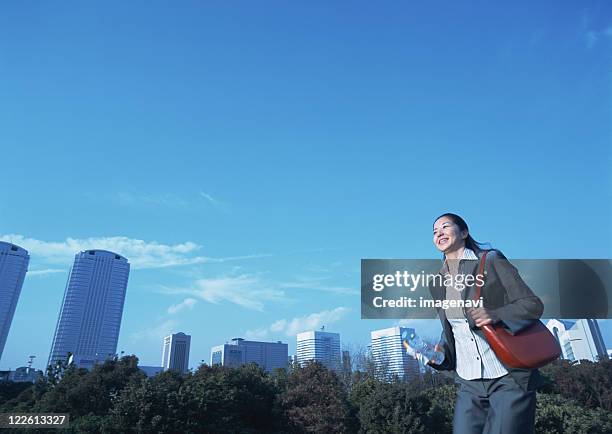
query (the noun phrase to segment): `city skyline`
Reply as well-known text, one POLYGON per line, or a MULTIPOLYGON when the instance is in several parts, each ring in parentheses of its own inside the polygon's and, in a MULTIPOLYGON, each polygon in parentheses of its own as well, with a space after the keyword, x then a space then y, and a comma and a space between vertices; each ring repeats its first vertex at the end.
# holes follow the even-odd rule
MULTIPOLYGON (((0 57, 2 61, 0 132, 5 188, 0 189, 0 239, 28 250, 30 262, 0 363, 0 370, 22 366, 35 354, 34 368, 45 368, 74 254, 92 249, 111 250, 129 259, 131 267, 117 347, 118 354, 136 354, 143 365, 159 365, 164 336, 181 330, 192 335, 189 367, 196 367, 224 338, 287 342, 289 354, 296 354, 296 333, 322 327, 339 333, 347 347, 367 347, 371 331, 399 325, 414 328, 422 338, 439 338, 439 320, 361 320, 360 315, 360 259, 365 258, 441 259, 432 242, 432 220, 448 210, 464 217, 474 238, 500 249, 509 259, 612 258, 612 199, 609 95, 612 39, 612 4, 551 2, 465 5, 404 2, 384 6, 367 1, 324 3, 274 2, 265 8, 253 3, 206 3, 187 0, 178 7, 138 0, 114 7, 68 0, 60 4, 13 2, 3 5, 0 20, 0 57)), ((612 324, 599 322, 607 347, 612 347, 612 324)))
MULTIPOLYGON (((375 341, 373 337, 376 333, 377 338, 381 337, 377 335, 381 333, 384 334, 389 331, 406 329, 405 325, 410 324, 419 324, 422 326, 422 330, 426 330, 429 339, 435 339, 436 334, 431 334, 431 329, 436 330, 435 324, 437 324, 439 320, 414 320, 407 319, 403 320, 395 321, 392 327, 381 328, 383 329, 370 330, 371 342, 370 346, 375 341)), ((89 249, 91 250, 85 250, 75 255, 75 263, 78 262, 78 258, 85 255, 91 256, 93 252, 101 252, 115 258, 115 259, 119 258, 127 261, 127 259, 116 254, 117 253, 101 250, 89 249)), ((343 343, 340 352, 342 353, 345 348, 351 348, 361 352, 366 345, 359 345, 356 349, 355 342, 343 343)), ((190 361, 184 361, 187 367, 181 369, 184 371, 197 367, 201 360, 199 355, 193 355, 193 359, 199 360, 194 364, 190 361)), ((19 246, 9 243, 5 243, 0 241, 0 245, 4 244, 6 246, 11 247, 18 252, 21 252, 21 256, 26 255, 29 261, 28 252, 19 246)), ((312 329, 314 330, 304 330, 295 334, 296 346, 295 351, 290 355, 297 355, 298 349, 298 335, 302 333, 319 333, 322 331, 312 329)), ((162 346, 162 362, 161 367, 164 368, 167 363, 164 363, 164 357, 166 357, 167 343, 162 346)), ((180 335, 185 333, 179 332, 175 333, 171 330, 170 336, 164 337, 164 343, 168 338, 168 337, 180 335)), ((49 351, 49 364, 51 362, 53 351, 49 351)), ((68 291, 68 287, 70 284, 70 276, 72 272, 72 268, 69 276, 69 280, 67 284, 66 292, 68 291)), ((609 320, 599 320, 600 323, 606 324, 609 320)), ((116 351, 113 353, 107 353, 110 355, 121 355, 116 351)), ((140 364, 149 367, 149 365, 141 360, 140 364)), ((122 349, 121 354, 131 354, 133 353, 123 351, 122 349)), ((600 331, 598 325, 598 331, 600 338, 603 338, 600 331)), ((272 343, 274 342, 262 341, 261 343, 272 343)), ((210 358, 210 363, 212 363, 212 354, 210 358)), ((158 366, 154 363, 150 367, 158 366)), ((562 321, 566 323, 574 324, 567 321, 562 321)), ((228 345, 227 340, 226 343, 221 345, 228 345)), ((390 352, 394 354, 393 348, 390 352)), ((189 335, 189 341, 191 340, 191 336, 189 335)), ((187 354, 189 354, 189 349, 187 349, 187 354)), ((216 345, 213 349, 220 346, 216 345)), ((47 366, 41 366, 43 369, 47 366)), ((322 324, 324 329, 325 325, 326 324, 322 324)), ((59 318, 58 320, 58 328, 59 326, 59 318)), ((239 338, 240 340, 244 340, 243 338, 239 338)), ((281 343, 281 340, 276 342, 281 343)), ((592 359, 592 356, 587 358, 592 359)), ((126 285, 126 292, 127 290, 127 283, 126 285)), ((61 316, 61 310, 60 312, 60 318, 61 316)), ((414 327, 410 329, 414 330, 414 327)), ((604 340, 604 346, 605 344, 605 338, 604 340)), ((395 370, 398 367, 394 367, 395 370)), ((578 320, 579 322, 583 320, 578 320)))

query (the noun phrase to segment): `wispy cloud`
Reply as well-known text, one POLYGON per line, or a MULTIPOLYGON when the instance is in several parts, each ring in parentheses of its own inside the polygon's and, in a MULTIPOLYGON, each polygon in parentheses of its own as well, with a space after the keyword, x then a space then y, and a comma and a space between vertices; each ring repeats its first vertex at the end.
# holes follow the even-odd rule
POLYGON ((37 256, 44 261, 53 264, 69 264, 77 252, 90 249, 108 250, 126 256, 134 269, 157 268, 208 263, 219 263, 272 256, 268 254, 257 254, 216 258, 197 255, 202 246, 190 241, 176 244, 165 244, 154 241, 147 241, 120 236, 77 239, 69 238, 59 242, 52 242, 34 239, 17 234, 0 235, 0 240, 11 242, 25 248, 32 256, 37 256))
POLYGON ((43 276, 51 274, 61 273, 65 273, 68 271, 65 269, 61 269, 50 268, 46 269, 34 270, 29 270, 27 273, 28 276, 43 276))
MULTIPOLYGON (((202 209, 211 207, 220 211, 228 211, 228 204, 204 191, 194 192, 189 194, 161 193, 151 193, 127 191, 120 191, 106 196, 106 199, 122 206, 141 208, 162 208, 187 209, 202 209)), ((87 197, 99 200, 99 196, 88 192, 87 197)))
POLYGON ((113 196, 114 200, 118 202, 122 205, 137 206, 151 206, 156 207, 161 206, 165 207, 182 208, 188 207, 191 202, 183 197, 171 193, 159 194, 131 193, 132 192, 118 192, 113 196))
POLYGON ((295 317, 289 320, 283 319, 276 321, 269 326, 248 330, 244 333, 248 339, 261 339, 273 335, 281 334, 287 336, 292 336, 304 331, 318 329, 324 325, 326 326, 340 321, 350 310, 348 307, 337 307, 337 308, 314 313, 300 317, 295 317))
POLYGON ((162 322, 153 327, 145 328, 136 332, 132 333, 130 336, 133 341, 145 339, 160 342, 166 336, 177 331, 177 328, 179 324, 178 320, 171 319, 162 322))
POLYGON ((601 30, 597 30, 591 29, 585 30, 583 35, 586 47, 589 49, 591 49, 601 41, 612 41, 612 25, 611 25, 601 30))
POLYGON ((180 303, 173 305, 172 305, 166 310, 170 314, 175 314, 185 309, 191 310, 197 302, 197 300, 193 298, 186 298, 180 303))
POLYGON ((331 275, 343 271, 341 268, 342 263, 337 261, 325 266, 310 263, 305 269, 305 273, 299 275, 295 275, 292 280, 281 283, 280 286, 285 289, 297 289, 310 290, 345 295, 359 295, 359 289, 350 286, 340 285, 329 283, 335 278, 331 275))
POLYGON ((215 278, 201 279, 196 280, 190 288, 172 288, 164 287, 164 292, 174 294, 184 294, 192 296, 210 303, 217 304, 225 302, 231 303, 252 310, 263 311, 266 302, 274 302, 287 301, 284 291, 275 289, 273 285, 266 282, 256 275, 243 274, 236 276, 227 276, 215 278))
POLYGON ((596 43, 599 38, 597 33, 593 31, 589 31, 584 35, 586 45, 589 49, 593 47, 596 43))
POLYGON ((285 282, 281 284, 281 287, 289 289, 301 289, 318 291, 346 295, 355 295, 360 294, 358 290, 354 288, 346 286, 325 284, 324 281, 331 279, 327 277, 325 278, 299 278, 291 282, 285 282))
POLYGON ((215 208, 216 208, 223 211, 227 211, 227 204, 221 201, 207 193, 203 191, 199 192, 200 197, 204 198, 209 204, 215 208))
POLYGON ((263 328, 251 329, 246 331, 245 334, 245 338, 248 340, 262 340, 268 338, 269 334, 269 328, 267 327, 261 327, 263 328))
POLYGON ((263 311, 267 303, 292 302, 291 294, 295 289, 305 293, 314 291, 345 295, 358 295, 359 291, 351 287, 327 284, 329 277, 323 277, 297 278, 293 281, 281 283, 261 278, 261 274, 250 274, 242 272, 238 267, 235 275, 226 275, 218 277, 196 279, 189 287, 162 287, 162 292, 173 295, 178 294, 185 295, 214 304, 231 303, 252 310, 263 311))

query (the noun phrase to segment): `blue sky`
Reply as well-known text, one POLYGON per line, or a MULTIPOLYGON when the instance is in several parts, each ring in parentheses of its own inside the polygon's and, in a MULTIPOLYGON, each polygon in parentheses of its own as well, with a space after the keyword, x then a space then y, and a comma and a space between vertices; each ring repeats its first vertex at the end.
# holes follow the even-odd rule
MULTIPOLYGON (((30 249, 32 258, 0 367, 22 366, 32 353, 39 368, 46 362, 72 257, 79 249, 108 247, 128 256, 132 265, 118 350, 139 355, 142 364, 155 365, 161 361, 161 335, 172 330, 192 334, 191 365, 210 358, 210 347, 237 336, 284 341, 295 351, 294 332, 324 324, 352 346, 367 345, 370 330, 395 324, 387 321, 359 320, 359 259, 364 258, 438 258, 431 242, 431 219, 449 209, 466 217, 477 240, 489 241, 512 258, 611 258, 612 249, 611 92, 612 8, 608 2, 461 2, 200 2, 21 2, 0 6, 0 142, 4 188, 0 189, 0 235, 30 249)), ((437 322, 415 324, 424 335, 437 334, 437 322)), ((609 348, 612 344, 612 326, 602 323, 609 348)))

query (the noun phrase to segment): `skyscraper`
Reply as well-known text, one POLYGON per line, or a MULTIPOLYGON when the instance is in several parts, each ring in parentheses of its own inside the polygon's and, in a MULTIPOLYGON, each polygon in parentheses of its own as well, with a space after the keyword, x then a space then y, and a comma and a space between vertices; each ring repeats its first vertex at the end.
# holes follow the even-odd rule
POLYGON ((49 357, 50 366, 59 361, 67 361, 68 352, 72 354, 71 361, 80 367, 88 368, 115 355, 121 322, 130 266, 126 258, 112 252, 101 250, 87 250, 76 254, 74 263, 69 275, 49 357))
POLYGON ((596 361, 600 358, 608 358, 606 349, 597 320, 593 319, 581 319, 574 321, 551 319, 546 324, 547 327, 559 342, 562 350, 562 358, 573 361, 585 360, 596 361))
POLYGON ((27 251, 20 247, 10 243, 0 241, 0 359, 1 359, 3 351, 20 294, 29 262, 29 256, 27 251))
POLYGON ((340 334, 322 331, 306 331, 297 334, 297 358, 301 367, 309 361, 317 361, 321 363, 331 370, 339 371, 341 367, 340 334))
POLYGON ((414 329, 410 328, 396 326, 389 328, 377 330, 371 332, 371 352, 378 376, 383 379, 390 379, 395 375, 402 379, 409 379, 419 374, 419 362, 413 357, 407 354, 402 344, 401 336, 403 332, 414 333, 414 329))
POLYGON ((225 366, 237 367, 249 363, 255 363, 268 372, 272 372, 278 368, 286 368, 288 360, 288 345, 279 341, 275 342, 268 342, 250 341, 239 338, 234 338, 231 342, 213 347, 211 350, 211 365, 218 364, 225 366))
POLYGON ((180 332, 165 337, 164 341, 162 357, 162 366, 164 370, 176 370, 182 373, 186 373, 188 370, 189 357, 191 336, 180 332))

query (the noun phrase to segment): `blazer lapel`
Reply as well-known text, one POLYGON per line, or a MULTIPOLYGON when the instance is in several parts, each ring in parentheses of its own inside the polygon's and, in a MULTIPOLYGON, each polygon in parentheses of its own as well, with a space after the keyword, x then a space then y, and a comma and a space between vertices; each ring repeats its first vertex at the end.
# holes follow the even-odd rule
MULTIPOLYGON (((461 260, 459 268, 459 272, 465 276, 471 275, 475 278, 477 271, 479 260, 469 260, 461 260)), ((475 291, 475 285, 466 287, 466 288, 463 292, 463 300, 473 299, 475 291)))
MULTIPOLYGON (((436 285, 435 282, 433 286, 432 284, 432 294, 435 300, 444 300, 446 297, 445 292, 445 288, 442 284, 442 286, 436 285)), ((440 272, 439 274, 443 276, 440 272)))

